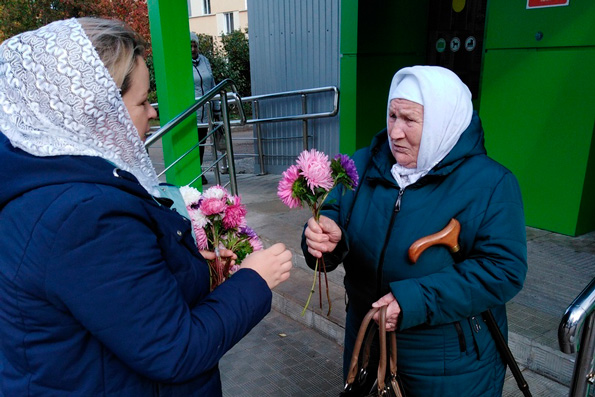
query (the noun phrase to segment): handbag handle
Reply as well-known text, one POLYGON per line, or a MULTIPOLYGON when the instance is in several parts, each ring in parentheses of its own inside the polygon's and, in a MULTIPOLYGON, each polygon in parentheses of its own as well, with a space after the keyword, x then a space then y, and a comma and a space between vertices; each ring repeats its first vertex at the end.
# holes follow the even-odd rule
POLYGON ((361 323, 355 343, 345 388, 346 389, 355 382, 356 377, 358 374, 358 364, 361 349, 363 344, 364 351, 362 359, 362 370, 366 368, 368 364, 372 340, 375 334, 376 328, 375 324, 372 325, 374 328, 367 332, 374 315, 379 312, 378 328, 380 353, 377 377, 377 387, 379 396, 385 396, 388 390, 386 386, 387 350, 387 333, 390 339, 390 356, 388 360, 390 367, 390 377, 389 381, 397 396, 401 396, 401 392, 399 386, 396 382, 397 374, 397 355, 396 332, 386 332, 386 320, 387 306, 381 306, 383 307, 370 309, 361 323))
MULTIPOLYGON (((365 316, 360 326, 357 337, 355 342, 351 360, 350 367, 347 378, 345 388, 349 385, 354 383, 357 375, 358 369, 358 364, 360 351, 369 325, 374 315, 378 312, 379 308, 371 308, 365 316)), ((365 349, 369 352, 369 347, 365 349)), ((367 361, 367 358, 364 359, 367 361)))

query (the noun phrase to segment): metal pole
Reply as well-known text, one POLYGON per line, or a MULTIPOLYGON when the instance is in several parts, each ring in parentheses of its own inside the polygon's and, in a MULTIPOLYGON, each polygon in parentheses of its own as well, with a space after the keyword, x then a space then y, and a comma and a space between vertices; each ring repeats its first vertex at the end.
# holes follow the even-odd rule
MULTIPOLYGON (((308 120, 304 118, 302 122, 303 126, 303 150, 308 150, 308 120)), ((301 94, 302 104, 302 113, 303 115, 307 114, 307 98, 305 94, 301 94)))
MULTIPOLYGON (((212 132, 214 123, 213 122, 213 109, 212 102, 210 101, 204 106, 208 105, 208 133, 212 132)), ((216 133, 211 135, 211 147, 213 158, 216 160, 218 157, 216 143, 216 133)), ((219 166, 214 167, 214 171, 215 179, 217 185, 221 185, 221 177, 219 171, 219 166)))
POLYGON ((230 182, 231 188, 231 192, 234 196, 238 194, 235 166, 233 153, 233 149, 229 116, 228 111, 228 105, 226 91, 222 90, 220 93, 221 105, 221 110, 223 121, 225 134, 226 144, 226 152, 229 171, 230 182))
MULTIPOLYGON (((260 175, 264 175, 266 174, 264 166, 264 159, 261 128, 261 123, 256 123, 257 146, 260 168, 260 175)), ((259 118, 259 103, 256 99, 253 103, 254 118, 257 119, 259 118)))
POLYGON ((593 365, 593 358, 595 350, 595 311, 589 315, 585 321, 581 337, 581 345, 575 363, 569 397, 585 397, 589 388, 589 385, 594 383, 594 379, 595 375, 593 365))

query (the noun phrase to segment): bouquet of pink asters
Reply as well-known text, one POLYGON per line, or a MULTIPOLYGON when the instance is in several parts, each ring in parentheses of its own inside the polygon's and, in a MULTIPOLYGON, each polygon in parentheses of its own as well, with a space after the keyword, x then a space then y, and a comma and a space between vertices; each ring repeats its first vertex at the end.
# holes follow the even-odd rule
POLYGON ((197 247, 200 250, 208 250, 216 253, 217 259, 208 261, 211 277, 211 289, 215 288, 237 271, 243 259, 251 253, 263 248, 262 243, 254 231, 246 225, 245 217, 247 212, 245 207, 241 202, 241 196, 230 195, 226 189, 218 185, 208 189, 203 193, 192 187, 186 186, 180 188, 192 225, 197 247), (229 249, 237 255, 235 265, 231 265, 231 258, 221 258, 218 251, 222 248, 229 249))
MULTIPOLYGON (((291 165, 284 173, 278 187, 278 197, 290 208, 301 208, 303 202, 311 209, 314 218, 318 223, 322 205, 330 192, 336 185, 342 185, 351 190, 357 186, 359 177, 353 160, 346 155, 339 154, 329 161, 328 156, 312 148, 310 151, 303 151, 298 157, 295 165, 291 165)), ((324 258, 317 258, 314 273, 314 280, 305 306, 301 314, 304 315, 314 291, 317 274, 319 279, 320 308, 322 308, 322 275, 324 273, 327 298, 329 307, 327 317, 331 311, 331 304, 324 258)))

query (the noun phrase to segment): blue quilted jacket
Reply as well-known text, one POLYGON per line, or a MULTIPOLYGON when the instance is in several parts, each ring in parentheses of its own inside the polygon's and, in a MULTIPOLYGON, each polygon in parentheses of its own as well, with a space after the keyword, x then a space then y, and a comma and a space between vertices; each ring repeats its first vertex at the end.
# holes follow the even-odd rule
MULTIPOLYGON (((390 172, 395 161, 389 149, 386 130, 379 133, 370 146, 355 153, 354 158, 361 179, 359 189, 355 192, 336 189, 329 196, 322 213, 336 221, 343 230, 343 239, 333 253, 325 255, 326 268, 331 270, 343 262, 345 269, 345 286, 349 300, 346 329, 345 358, 348 363, 357 330, 365 313, 378 298, 392 291, 402 310, 399 326, 399 370, 409 396, 497 396, 501 389, 504 369, 481 313, 491 308, 503 333, 507 333, 505 304, 522 289, 527 269, 525 228, 521 193, 515 177, 511 172, 487 156, 479 117, 474 113, 471 123, 449 154, 425 176, 412 185, 400 190, 390 172), (461 225, 459 258, 454 258, 445 246, 434 246, 426 250, 415 264, 409 261, 407 251, 413 242, 443 229, 455 217, 461 225)), ((310 266, 316 261, 304 251, 310 266)))
POLYGON ((0 132, 0 178, 3 183, 0 192, 0 354, 0 395, 11 396, 174 396, 221 396, 221 383, 217 364, 220 358, 270 311, 271 293, 264 280, 255 271, 244 269, 209 294, 209 272, 205 261, 195 248, 188 220, 150 196, 129 173, 115 170, 111 164, 100 158, 79 156, 35 157, 13 147, 0 132))

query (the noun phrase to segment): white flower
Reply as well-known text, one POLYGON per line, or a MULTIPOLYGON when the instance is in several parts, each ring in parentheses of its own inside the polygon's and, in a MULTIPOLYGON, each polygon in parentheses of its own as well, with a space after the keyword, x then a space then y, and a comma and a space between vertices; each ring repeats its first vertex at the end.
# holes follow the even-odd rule
POLYGON ((227 192, 225 189, 218 185, 211 187, 204 192, 203 197, 206 199, 211 198, 222 199, 226 198, 227 194, 227 192))
POLYGON ((190 219, 193 226, 199 228, 203 228, 208 224, 208 220, 206 216, 198 209, 190 211, 189 210, 190 219))
POLYGON ((185 205, 188 206, 197 203, 200 199, 202 195, 198 189, 188 186, 183 186, 179 188, 181 194, 184 200, 185 205))

